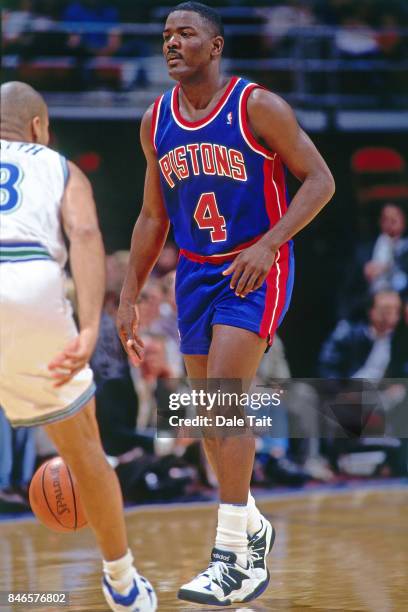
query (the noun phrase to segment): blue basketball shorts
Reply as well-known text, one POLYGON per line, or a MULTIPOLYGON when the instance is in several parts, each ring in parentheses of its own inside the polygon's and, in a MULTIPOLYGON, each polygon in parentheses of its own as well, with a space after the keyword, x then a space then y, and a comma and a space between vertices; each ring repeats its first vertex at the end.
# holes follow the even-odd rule
POLYGON ((207 258, 181 252, 176 273, 176 300, 178 312, 178 324, 181 342, 180 349, 183 354, 208 354, 212 337, 212 325, 221 324, 245 329, 254 332, 271 344, 276 330, 283 319, 289 307, 294 281, 294 268, 293 245, 291 241, 280 247, 272 267, 263 285, 243 298, 237 297, 230 287, 231 276, 223 276, 222 272, 230 265, 230 260, 219 263, 210 262, 207 258))

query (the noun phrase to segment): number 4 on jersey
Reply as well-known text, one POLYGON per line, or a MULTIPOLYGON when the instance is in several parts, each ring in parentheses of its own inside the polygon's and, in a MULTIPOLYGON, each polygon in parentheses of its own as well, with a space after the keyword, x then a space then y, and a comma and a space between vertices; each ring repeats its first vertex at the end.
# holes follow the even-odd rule
POLYGON ((210 229, 210 237, 212 242, 218 242, 225 241, 227 238, 226 224, 225 217, 220 214, 214 192, 203 193, 200 197, 194 213, 194 218, 197 224, 200 229, 210 229))

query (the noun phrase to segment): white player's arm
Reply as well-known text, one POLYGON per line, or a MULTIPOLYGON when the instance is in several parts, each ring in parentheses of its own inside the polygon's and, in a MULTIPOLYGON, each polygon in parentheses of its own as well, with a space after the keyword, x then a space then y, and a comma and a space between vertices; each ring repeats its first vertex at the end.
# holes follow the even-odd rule
POLYGON ((80 332, 78 336, 69 341, 60 353, 54 357, 48 365, 53 377, 56 381, 54 386, 61 386, 67 383, 82 369, 86 366, 93 352, 98 335, 100 318, 105 288, 105 262, 103 242, 99 228, 94 199, 90 182, 78 167, 71 162, 68 162, 70 175, 65 191, 61 207, 62 223, 69 240, 69 254, 71 270, 76 291, 80 332))
POLYGON ((160 173, 156 155, 151 138, 152 106, 146 112, 142 120, 140 134, 142 147, 147 161, 142 209, 135 225, 132 236, 129 262, 125 279, 121 293, 120 303, 117 316, 117 329, 123 345, 134 365, 138 365, 143 355, 143 343, 137 335, 138 315, 136 304, 138 296, 147 278, 158 258, 165 242, 169 229, 169 219, 164 205, 160 182, 160 173))
POLYGON ((78 314, 80 331, 87 330, 96 338, 98 333, 105 288, 105 256, 102 238, 99 227, 94 199, 90 182, 81 170, 73 162, 68 162, 70 175, 66 188, 62 204, 62 218, 64 229, 69 240, 69 257, 71 270, 75 286, 78 305, 78 314))

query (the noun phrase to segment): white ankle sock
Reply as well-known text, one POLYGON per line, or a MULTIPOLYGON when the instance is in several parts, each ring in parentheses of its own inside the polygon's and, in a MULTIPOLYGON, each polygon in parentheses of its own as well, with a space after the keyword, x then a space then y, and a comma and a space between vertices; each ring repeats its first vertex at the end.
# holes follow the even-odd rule
POLYGON ((248 513, 246 505, 225 504, 221 503, 218 510, 218 521, 215 544, 215 548, 235 553, 237 557, 237 562, 243 567, 247 568, 247 515, 248 513))
POLYGON ((248 502, 247 506, 248 514, 247 531, 250 536, 254 535, 260 529, 262 525, 261 520, 261 514, 256 506, 255 500, 250 491, 248 497, 248 502))
POLYGON ((133 584, 134 573, 133 556, 129 548, 127 552, 123 557, 113 561, 107 561, 103 560, 103 571, 107 579, 113 588, 120 593, 126 595, 129 591, 133 584))

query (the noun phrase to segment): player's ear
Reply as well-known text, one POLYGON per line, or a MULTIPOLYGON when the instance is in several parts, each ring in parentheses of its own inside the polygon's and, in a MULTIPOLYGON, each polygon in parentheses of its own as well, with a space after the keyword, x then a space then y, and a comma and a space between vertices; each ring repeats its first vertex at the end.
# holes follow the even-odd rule
POLYGON ((218 35, 212 39, 212 54, 213 58, 221 56, 223 50, 224 44, 224 39, 223 37, 218 35))
POLYGON ((43 145, 48 146, 49 141, 48 118, 48 114, 47 116, 36 116, 32 119, 31 124, 31 133, 32 141, 43 145))
POLYGON ((41 119, 39 116, 35 116, 31 121, 31 134, 33 142, 37 143, 41 143, 42 131, 41 119))

